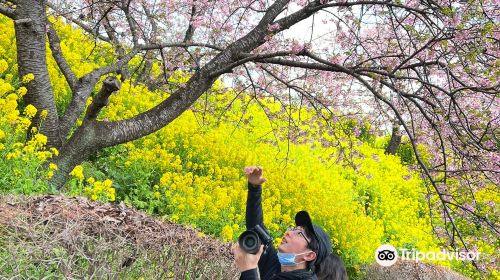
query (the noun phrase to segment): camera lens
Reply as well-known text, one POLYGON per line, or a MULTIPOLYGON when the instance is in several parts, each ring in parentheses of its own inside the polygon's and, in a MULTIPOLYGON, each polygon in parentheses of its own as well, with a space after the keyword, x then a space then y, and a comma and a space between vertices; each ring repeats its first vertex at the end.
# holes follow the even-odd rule
POLYGON ((256 254, 259 250, 261 243, 261 242, 257 233, 251 230, 247 230, 241 234, 238 241, 241 249, 242 249, 247 252, 252 254, 256 254))
POLYGON ((254 247, 257 241, 252 237, 254 236, 248 236, 244 241, 245 246, 249 248, 250 248, 254 247))

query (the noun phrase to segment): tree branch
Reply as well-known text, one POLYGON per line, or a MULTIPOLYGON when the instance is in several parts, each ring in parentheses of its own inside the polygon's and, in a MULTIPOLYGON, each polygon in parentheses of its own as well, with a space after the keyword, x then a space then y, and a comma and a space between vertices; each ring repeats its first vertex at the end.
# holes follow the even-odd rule
POLYGON ((162 128, 191 106, 213 83, 219 77, 214 75, 218 70, 232 63, 239 58, 238 54, 250 52, 265 42, 265 37, 268 33, 267 28, 269 24, 280 14, 284 7, 288 4, 288 0, 276 0, 269 8, 258 24, 253 30, 230 45, 222 52, 215 57, 192 76, 185 86, 176 91, 168 98, 153 108, 148 111, 126 120, 114 122, 98 122, 98 129, 102 131, 105 136, 99 143, 100 147, 106 147, 134 140, 154 132, 162 128))
POLYGON ((60 69, 69 85, 71 90, 74 92, 77 90, 78 84, 77 78, 69 65, 65 59, 62 53, 60 46, 60 41, 58 36, 52 24, 48 24, 47 33, 49 41, 49 46, 52 52, 52 56, 53 56, 60 69))
POLYGON ((103 85, 99 93, 95 97, 92 102, 88 107, 85 119, 90 120, 95 120, 101 109, 109 104, 109 100, 108 99, 111 94, 115 91, 119 90, 121 85, 117 78, 115 76, 106 78, 103 82, 103 85))
POLYGON ((310 3, 303 8, 296 12, 280 19, 274 23, 279 24, 279 29, 273 32, 276 33, 285 30, 289 28, 295 24, 307 18, 318 11, 326 8, 335 7, 348 7, 360 5, 383 5, 401 8, 413 11, 422 14, 426 14, 425 11, 402 5, 391 3, 391 1, 367 1, 345 2, 332 2, 324 4, 324 1, 318 0, 310 3))
MULTIPOLYGON (((115 52, 117 56, 118 60, 120 60, 124 57, 126 53, 125 49, 119 41, 115 34, 116 32, 114 28, 111 25, 107 16, 107 15, 111 10, 111 8, 108 8, 108 10, 106 10, 102 19, 103 25, 106 32, 111 42, 115 47, 115 52)), ((121 69, 121 71, 119 71, 121 75, 121 80, 123 81, 129 78, 129 74, 127 70, 128 69, 121 69)))
POLYGON ((263 59, 259 59, 255 60, 256 62, 267 63, 286 66, 301 68, 306 69, 318 70, 334 72, 339 72, 350 73, 349 69, 338 64, 327 65, 325 64, 294 61, 278 58, 267 58, 263 59))
POLYGON ((73 92, 73 97, 61 120, 61 134, 64 140, 66 137, 78 118, 82 113, 85 107, 86 102, 97 82, 104 75, 119 71, 133 56, 137 54, 138 49, 134 49, 113 65, 112 65, 96 69, 80 78, 80 86, 76 92, 73 92))
POLYGON ((205 47, 211 49, 213 49, 219 51, 223 51, 226 49, 215 45, 203 43, 185 42, 181 42, 179 43, 162 43, 158 44, 144 45, 140 46, 141 51, 142 50, 151 50, 167 48, 176 47, 180 47, 184 48, 189 47, 205 47))
POLYGON ((194 17, 195 17, 197 10, 196 11, 196 6, 195 4, 196 0, 193 0, 192 6, 191 9, 191 13, 190 17, 189 24, 184 37, 183 42, 187 42, 191 41, 194 34, 195 28, 192 23, 194 17))
POLYGON ((95 76, 99 78, 104 75, 118 71, 123 67, 138 53, 140 49, 139 48, 135 48, 132 50, 117 62, 115 64, 99 68, 94 70, 85 76, 95 76))
POLYGON ((129 26, 132 37, 132 39, 134 46, 137 46, 138 45, 138 41, 137 28, 135 20, 131 15, 130 12, 130 8, 131 0, 127 0, 127 4, 125 6, 125 2, 124 0, 121 8, 124 13, 129 26))
MULTIPOLYGON (((80 20, 67 15, 63 15, 63 17, 76 24, 79 26, 88 33, 103 41, 110 42, 110 38, 107 37, 101 34, 99 34, 98 30, 96 30, 90 27, 82 21, 80 20)), ((54 5, 48 2, 45 4, 51 9, 57 13, 62 14, 54 5)))
POLYGON ((279 56, 284 56, 291 55, 291 52, 287 51, 280 51, 278 52, 273 53, 257 54, 254 55, 250 54, 243 54, 240 56, 245 57, 232 63, 225 67, 216 72, 212 74, 217 76, 222 74, 228 72, 238 66, 250 61, 257 61, 269 58, 271 58, 279 56))
MULTIPOLYGON (((145 61, 144 66, 137 77, 136 82, 141 83, 145 83, 149 89, 152 89, 150 73, 153 65, 154 53, 153 51, 146 51, 143 60, 145 61)), ((151 25, 151 31, 149 40, 145 35, 144 38, 145 42, 150 42, 148 43, 153 44, 157 42, 158 34, 158 26, 151 12, 145 3, 143 2, 142 7, 145 13, 145 14, 151 25)))

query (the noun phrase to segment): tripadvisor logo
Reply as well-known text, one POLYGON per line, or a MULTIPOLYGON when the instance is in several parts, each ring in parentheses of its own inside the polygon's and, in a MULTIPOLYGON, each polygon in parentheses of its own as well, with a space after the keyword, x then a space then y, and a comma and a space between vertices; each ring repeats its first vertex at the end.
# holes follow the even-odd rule
POLYGON ((479 256, 480 252, 457 252, 459 251, 450 252, 443 250, 439 252, 422 252, 414 250, 410 250, 405 248, 401 248, 398 250, 390 244, 385 244, 378 247, 375 253, 375 258, 378 264, 385 267, 393 265, 397 261, 398 257, 404 260, 411 260, 416 262, 425 260, 432 261, 437 260, 441 261, 448 260, 457 260, 466 261, 479 260, 479 256))
POLYGON ((392 245, 388 244, 385 244, 378 247, 375 253, 375 258, 378 264, 385 267, 393 265, 397 260, 398 256, 397 251, 392 245))

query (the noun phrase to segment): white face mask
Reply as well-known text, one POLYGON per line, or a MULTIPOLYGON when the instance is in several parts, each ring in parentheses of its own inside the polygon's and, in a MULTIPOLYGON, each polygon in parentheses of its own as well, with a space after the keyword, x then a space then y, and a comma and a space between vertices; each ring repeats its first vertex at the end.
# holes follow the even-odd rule
POLYGON ((284 266, 294 266, 306 262, 304 261, 297 263, 295 260, 296 256, 312 252, 313 251, 306 251, 308 252, 298 253, 299 254, 291 253, 283 253, 279 252, 277 253, 278 259, 281 265, 284 266))

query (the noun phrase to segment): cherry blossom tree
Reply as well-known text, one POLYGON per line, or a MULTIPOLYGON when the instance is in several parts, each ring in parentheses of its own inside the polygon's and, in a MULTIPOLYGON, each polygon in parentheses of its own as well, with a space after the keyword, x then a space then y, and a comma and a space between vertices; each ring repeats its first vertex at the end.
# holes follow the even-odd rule
MULTIPOLYGON (((419 167, 428 182, 428 196, 436 198, 431 206, 445 223, 440 232, 447 235, 452 245, 467 248, 468 243, 456 221, 460 218, 474 225, 485 227, 496 237, 500 236, 498 213, 489 216, 478 210, 474 194, 482 189, 499 186, 499 83, 499 3, 492 0, 467 1, 427 0, 361 0, 357 1, 301 0, 253 1, 172 0, 164 1, 136 0, 39 1, 29 0, 0 0, 0 12, 14 20, 20 77, 33 72, 36 80, 29 84, 25 102, 49 111, 41 130, 49 139, 49 145, 60 149, 60 156, 56 159, 59 169, 52 180, 55 186, 62 187, 70 170, 98 150, 137 139, 161 129, 187 109, 220 78, 231 80, 233 87, 255 97, 273 97, 284 104, 301 103, 311 107, 372 121, 372 126, 396 133, 387 152, 394 153, 401 139, 408 139, 419 167), (160 88, 168 84, 168 78, 176 69, 192 73, 189 81, 174 91, 171 96, 150 110, 125 120, 116 122, 98 121, 96 117, 107 101, 107 97, 119 88, 119 81, 112 77, 105 78, 102 88, 85 113, 85 104, 101 77, 114 73, 121 74, 122 79, 131 78, 152 88, 160 88), (48 15, 63 16, 67 22, 80 26, 98 41, 110 42, 115 50, 116 62, 78 78, 71 70, 60 48, 58 35, 47 19, 48 15), (50 83, 45 56, 47 39, 54 57, 74 94, 71 102, 59 118, 50 83), (137 55, 143 59, 139 70, 132 72, 127 63, 137 55), (161 62, 163 74, 159 76, 151 75, 153 62, 161 62), (86 114, 83 124, 70 134, 81 114, 86 114), (426 146, 424 156, 419 144, 426 146), (305 32, 310 36, 298 36, 305 32)), ((334 122, 337 115, 333 113, 323 117, 334 122)))

